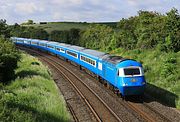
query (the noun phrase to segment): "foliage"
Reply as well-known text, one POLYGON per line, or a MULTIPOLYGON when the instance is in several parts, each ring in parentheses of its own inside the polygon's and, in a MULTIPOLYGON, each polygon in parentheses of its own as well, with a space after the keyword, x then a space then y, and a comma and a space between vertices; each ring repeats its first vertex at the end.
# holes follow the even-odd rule
POLYGON ((77 44, 79 43, 80 33, 80 29, 73 28, 69 30, 69 36, 68 40, 69 38, 69 43, 72 44, 76 45, 77 44))
POLYGON ((137 42, 136 36, 134 32, 135 26, 136 25, 132 23, 136 23, 135 22, 136 17, 132 17, 128 19, 123 19, 118 23, 118 27, 116 27, 120 30, 116 33, 116 37, 118 41, 117 42, 118 47, 123 47, 127 49, 132 49, 136 46, 137 42))
POLYGON ((168 38, 168 41, 166 41, 165 45, 167 49, 168 50, 172 50, 176 52, 180 50, 180 16, 177 9, 173 8, 170 12, 167 13, 166 22, 166 26, 168 38))
POLYGON ((86 30, 82 31, 81 30, 79 46, 80 45, 89 48, 104 50, 108 50, 118 48, 116 47, 121 47, 127 49, 139 49, 137 48, 146 49, 152 49, 158 46, 161 51, 167 51, 165 52, 173 51, 178 52, 180 48, 180 16, 178 13, 177 9, 173 8, 170 12, 167 13, 167 15, 162 15, 156 12, 143 11, 139 11, 137 16, 131 17, 127 19, 122 18, 118 24, 116 29, 114 29, 108 26, 104 25, 96 24, 89 26, 86 30), (111 45, 112 43, 113 41, 113 45, 111 45))
POLYGON ((19 53, 11 42, 5 39, 1 38, 0 39, 0 75, 1 79, 0 80, 4 83, 8 83, 6 82, 14 78, 15 76, 14 71, 16 67, 17 69, 17 63, 20 57, 18 53, 19 53))
POLYGON ((116 34, 117 41, 117 45, 127 49, 133 49, 140 48, 151 49, 157 46, 158 45, 160 46, 162 51, 173 51, 178 52, 180 48, 179 46, 180 44, 179 36, 180 32, 180 18, 177 9, 173 8, 170 12, 167 13, 167 16, 163 15, 160 15, 160 14, 156 12, 140 11, 138 12, 138 16, 127 18, 129 19, 122 19, 117 26, 118 30, 116 34))
POLYGON ((39 28, 29 27, 21 26, 17 24, 13 25, 15 26, 8 27, 11 29, 11 36, 20 37, 28 38, 41 39, 47 40, 49 35, 48 34, 45 30, 39 28))
POLYGON ((176 73, 177 71, 177 66, 176 68, 177 62, 176 55, 175 54, 171 54, 167 56, 164 60, 165 61, 161 61, 163 62, 161 68, 162 69, 160 75, 161 75, 165 78, 166 78, 170 75, 172 75, 176 73))
POLYGON ((33 38, 38 39, 47 40, 49 35, 48 34, 45 30, 42 29, 32 28, 31 27, 27 29, 26 32, 30 34, 30 37, 26 37, 29 38, 33 38))
POLYGON ((47 70, 47 67, 43 66, 41 62, 40 62, 36 59, 28 55, 23 54, 21 60, 22 61, 18 63, 18 68, 16 71, 16 76, 17 76, 16 80, 12 82, 13 83, 7 85, 1 86, 0 93, 0 121, 7 122, 11 121, 24 122, 24 121, 29 122, 40 122, 44 121, 49 122, 49 121, 54 122, 66 122, 70 120, 70 116, 65 107, 65 102, 63 99, 62 95, 59 94, 59 91, 57 87, 51 77, 49 70, 47 70))
POLYGON ((49 36, 49 40, 60 42, 63 42, 62 37, 63 34, 62 31, 55 30, 51 32, 49 36))
POLYGON ((78 34, 80 34, 80 30, 78 29, 73 28, 69 30, 65 30, 61 31, 55 30, 50 33, 49 40, 60 42, 63 42, 71 44, 78 44, 79 39, 80 35, 78 34))
POLYGON ((10 37, 10 30, 8 29, 8 25, 6 24, 6 20, 0 19, 0 36, 4 36, 2 37, 6 38, 10 37))
POLYGON ((105 51, 110 49, 108 48, 112 46, 108 44, 113 44, 115 46, 113 43, 115 40, 113 35, 114 33, 113 29, 110 27, 105 25, 101 25, 97 24, 98 25, 92 25, 83 32, 81 34, 80 45, 86 47, 86 48, 99 49, 103 50, 105 51))
POLYGON ((31 25, 36 24, 32 21, 34 20, 28 20, 28 21, 21 24, 22 25, 31 25))

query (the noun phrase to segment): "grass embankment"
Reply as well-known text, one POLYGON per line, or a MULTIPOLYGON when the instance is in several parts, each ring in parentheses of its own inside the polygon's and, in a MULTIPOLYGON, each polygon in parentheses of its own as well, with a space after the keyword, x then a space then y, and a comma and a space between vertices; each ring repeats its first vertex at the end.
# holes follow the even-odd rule
POLYGON ((112 53, 117 54, 122 56, 125 57, 134 59, 142 63, 143 63, 144 68, 145 72, 145 76, 148 83, 146 90, 147 93, 155 97, 171 106, 175 107, 180 108, 180 61, 180 52, 175 53, 173 52, 166 53, 166 52, 159 51, 158 49, 144 50, 129 50, 129 51, 122 49, 117 49, 111 52, 112 53))
POLYGON ((63 99, 62 95, 59 94, 59 91, 57 87, 51 77, 49 70, 40 62, 36 59, 26 54, 22 54, 22 58, 20 62, 18 64, 18 69, 16 70, 16 74, 17 78, 9 84, 7 85, 0 85, 0 121, 8 121, 6 122, 12 121, 25 122, 45 121, 49 122, 58 121, 58 122, 63 121, 69 121, 70 118, 65 106, 65 102, 63 99))

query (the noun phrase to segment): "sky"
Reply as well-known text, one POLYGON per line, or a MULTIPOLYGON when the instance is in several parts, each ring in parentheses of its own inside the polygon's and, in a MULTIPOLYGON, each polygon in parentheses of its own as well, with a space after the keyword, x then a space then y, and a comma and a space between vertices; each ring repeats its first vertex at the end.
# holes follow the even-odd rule
POLYGON ((118 21, 122 19, 123 18, 127 18, 131 16, 135 16, 139 10, 143 10, 154 11, 164 14, 169 11, 174 7, 177 9, 180 14, 180 0, 0 0, 0 19, 6 19, 7 23, 10 24, 19 23, 19 24, 26 21, 30 19, 34 21, 35 22, 48 22, 65 21, 88 22, 99 22, 118 21))

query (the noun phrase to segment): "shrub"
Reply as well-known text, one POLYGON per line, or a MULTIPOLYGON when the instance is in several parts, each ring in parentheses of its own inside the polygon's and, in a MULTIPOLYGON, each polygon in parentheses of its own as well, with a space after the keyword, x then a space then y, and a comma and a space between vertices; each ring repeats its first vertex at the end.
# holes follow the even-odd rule
POLYGON ((8 83, 6 82, 14 78, 15 77, 15 73, 14 72, 15 68, 17 68, 17 63, 20 58, 20 54, 19 56, 18 52, 13 44, 7 40, 2 38, 0 38, 0 81, 4 82, 2 83, 8 83))

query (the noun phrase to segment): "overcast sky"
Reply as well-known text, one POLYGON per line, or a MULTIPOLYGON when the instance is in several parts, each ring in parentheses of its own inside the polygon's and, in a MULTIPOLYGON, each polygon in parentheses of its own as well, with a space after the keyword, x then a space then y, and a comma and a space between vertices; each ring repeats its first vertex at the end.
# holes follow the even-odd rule
POLYGON ((0 19, 6 19, 8 24, 20 23, 24 22, 30 19, 34 20, 35 22, 46 21, 66 21, 97 22, 114 21, 118 21, 122 18, 126 18, 132 16, 137 15, 137 11, 141 10, 156 11, 161 13, 164 14, 174 7, 177 8, 179 13, 180 13, 180 0, 0 0, 0 19))

